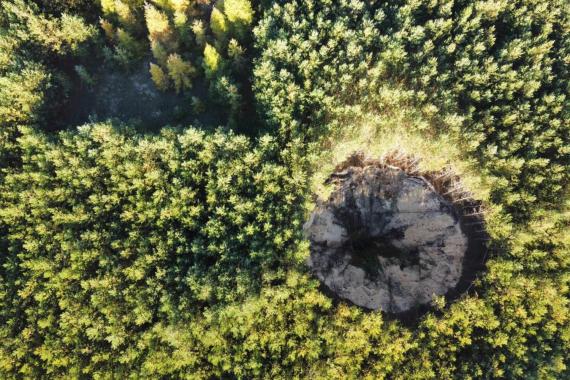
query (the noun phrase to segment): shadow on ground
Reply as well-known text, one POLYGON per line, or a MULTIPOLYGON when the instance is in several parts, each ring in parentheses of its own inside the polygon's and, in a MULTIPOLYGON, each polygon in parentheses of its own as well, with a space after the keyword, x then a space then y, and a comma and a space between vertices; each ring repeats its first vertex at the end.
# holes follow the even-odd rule
MULTIPOLYGON (((196 80, 191 91, 178 94, 173 91, 162 92, 157 89, 153 82, 149 72, 149 61, 145 60, 129 71, 120 68, 103 66, 94 76, 94 83, 90 85, 77 81, 73 85, 68 102, 62 111, 56 117, 55 125, 59 128, 72 127, 91 122, 99 122, 111 119, 132 125, 144 132, 158 132, 163 126, 190 126, 215 128, 228 125, 228 115, 223 106, 206 102, 208 92, 207 85, 204 81, 196 80), (204 109, 198 113, 193 105, 193 97, 200 99, 204 109)), ((251 134, 252 126, 242 126, 238 125, 233 128, 239 133, 251 134)))

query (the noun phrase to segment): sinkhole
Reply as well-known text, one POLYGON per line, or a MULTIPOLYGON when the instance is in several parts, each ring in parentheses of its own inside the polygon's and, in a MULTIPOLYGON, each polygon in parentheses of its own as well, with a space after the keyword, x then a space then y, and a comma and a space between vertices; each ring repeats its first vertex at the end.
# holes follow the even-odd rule
POLYGON ((408 312, 429 304, 435 296, 443 295, 452 298, 465 291, 483 265, 486 244, 482 227, 484 223, 479 213, 473 211, 479 204, 463 193, 454 196, 449 187, 457 185, 457 178, 439 173, 420 173, 409 165, 398 165, 398 160, 366 160, 361 153, 352 157, 332 174, 329 180, 335 187, 328 199, 319 201, 304 228, 312 245, 308 265, 330 294, 367 309, 384 311, 396 315, 408 312), (462 202, 456 202, 459 196, 462 202))

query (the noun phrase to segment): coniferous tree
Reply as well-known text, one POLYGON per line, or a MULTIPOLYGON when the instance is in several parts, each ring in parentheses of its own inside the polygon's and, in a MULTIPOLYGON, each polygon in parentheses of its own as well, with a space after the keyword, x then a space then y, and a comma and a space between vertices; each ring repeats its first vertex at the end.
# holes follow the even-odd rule
POLYGON ((151 76, 153 81, 157 87, 159 89, 163 91, 167 90, 169 87, 169 80, 167 74, 165 74, 161 67, 153 63, 150 63, 150 70, 151 76))
POLYGON ((228 22, 236 32, 238 35, 243 36, 247 31, 249 27, 253 21, 253 10, 251 4, 249 0, 224 0, 223 5, 224 14, 227 18, 228 22))
POLYGON ((149 37, 151 40, 167 40, 171 32, 168 17, 162 12, 155 7, 148 3, 145 7, 145 17, 146 23, 149 33, 149 37))
POLYGON ((252 6, 244 0, 217 1, 215 17, 207 1, 159 0, 43 1, 6 0, 0 3, 0 378, 358 378, 443 379, 514 378, 570 379, 570 329, 569 276, 570 266, 569 159, 568 95, 570 41, 569 16, 564 0, 456 1, 407 0, 382 2, 289 0, 252 6), (382 312, 368 312, 329 297, 305 267, 310 250, 302 230, 314 198, 311 188, 316 165, 327 166, 321 159, 332 144, 350 144, 335 137, 361 131, 368 140, 376 122, 391 129, 397 138, 413 135, 438 141, 437 150, 446 151, 451 140, 461 153, 453 163, 472 168, 486 186, 481 198, 487 208, 484 227, 489 236, 485 267, 467 292, 453 302, 441 296, 411 325, 387 319, 382 312), (46 116, 64 97, 65 82, 95 76, 98 16, 114 55, 128 65, 146 64, 151 52, 155 60, 146 67, 157 86, 184 92, 195 113, 208 111, 208 102, 189 90, 194 80, 205 81, 217 113, 227 112, 232 120, 222 129, 168 128, 149 134, 109 123, 68 126, 58 133, 42 131, 51 127, 46 116), (227 132, 236 120, 251 123, 248 67, 254 64, 254 103, 268 126, 256 139, 227 132), (216 36, 210 23, 217 16, 225 23, 216 36), (156 11, 147 29, 145 2, 156 11), (100 12, 89 12, 96 3, 100 12))
POLYGON ((219 43, 223 43, 226 40, 228 31, 228 25, 226 17, 217 7, 214 7, 211 13, 210 23, 210 27, 216 39, 219 43))
POLYGON ((204 68, 205 72, 208 77, 212 77, 216 75, 216 74, 220 69, 221 63, 221 57, 216 48, 207 43, 206 44, 204 50, 204 68))
POLYGON ((178 92, 192 88, 192 78, 196 73, 195 69, 190 62, 185 61, 177 54, 172 54, 168 56, 167 62, 168 74, 172 80, 174 85, 175 90, 178 92))

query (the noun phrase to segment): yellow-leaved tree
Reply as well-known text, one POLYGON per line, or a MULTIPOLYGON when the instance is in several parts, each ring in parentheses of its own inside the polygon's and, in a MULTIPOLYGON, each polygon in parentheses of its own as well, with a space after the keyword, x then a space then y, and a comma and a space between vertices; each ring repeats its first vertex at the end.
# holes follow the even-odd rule
POLYGON ((204 51, 204 57, 203 66, 207 77, 211 78, 219 71, 222 59, 216 48, 211 45, 206 43, 204 51))
POLYGON ((149 38, 152 42, 154 40, 163 41, 167 38, 170 33, 170 26, 169 21, 167 15, 159 10, 155 7, 150 4, 145 4, 145 15, 146 23, 149 33, 149 38))
POLYGON ((224 13, 232 29, 239 35, 243 36, 247 31, 247 27, 250 26, 253 20, 253 11, 251 3, 249 0, 224 0, 223 7, 224 13))
POLYGON ((150 63, 150 73, 153 81, 158 89, 164 91, 168 89, 169 87, 169 79, 167 75, 161 67, 153 63, 150 63))
POLYGON ((222 43, 226 40, 228 31, 228 25, 226 17, 218 8, 214 7, 211 13, 210 22, 210 27, 217 41, 222 43))
POLYGON ((192 77, 195 75, 196 71, 190 62, 183 60, 179 54, 172 54, 167 58, 167 63, 168 73, 174 84, 175 90, 178 92, 192 88, 192 77))

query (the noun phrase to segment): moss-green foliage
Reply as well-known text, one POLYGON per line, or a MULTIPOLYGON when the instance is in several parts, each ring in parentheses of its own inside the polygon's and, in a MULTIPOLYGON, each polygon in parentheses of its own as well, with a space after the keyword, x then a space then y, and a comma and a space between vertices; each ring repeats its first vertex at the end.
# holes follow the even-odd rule
MULTIPOLYGON (((113 368, 118 351, 133 357, 138 339, 156 323, 192 321, 193 314, 208 306, 242 299, 258 290, 262 276, 280 278, 291 260, 293 243, 298 237, 302 178, 297 178, 285 167, 276 163, 279 151, 273 138, 263 138, 254 149, 246 138, 220 134, 206 135, 193 129, 180 133, 168 129, 156 138, 138 138, 103 125, 82 128, 78 133, 63 133, 54 143, 28 129, 20 139, 23 167, 5 176, 1 192, 0 228, 4 231, 1 286, 3 357, 11 356, 14 360, 12 369, 26 371, 35 376, 47 367, 70 373, 83 366, 98 368, 98 360, 108 369, 113 368)), ((3 360, 1 368, 10 364, 3 360)))
MULTIPOLYGON (((256 31, 262 56, 256 68, 257 95, 268 117, 286 133, 319 136, 324 126, 344 125, 364 110, 376 109, 378 92, 388 84, 398 84, 402 91, 412 91, 416 102, 438 131, 454 132, 461 136, 466 152, 478 158, 485 172, 499 178, 494 196, 496 200, 505 204, 514 215, 523 218, 536 203, 556 205, 562 197, 569 180, 570 147, 569 105, 570 13, 564 1, 454 1, 388 1, 373 6, 361 1, 330 1, 324 2, 299 0, 272 6, 256 31)), ((391 111, 385 108, 378 113, 391 111)))
POLYGON ((96 32, 94 27, 86 25, 80 17, 67 14, 56 17, 43 15, 33 4, 28 4, 20 0, 2 2, 0 8, 0 169, 17 161, 15 139, 18 133, 16 128, 20 125, 35 125, 43 121, 48 113, 57 111, 63 102, 67 80, 61 71, 53 70, 54 62, 64 59, 74 62, 72 58, 83 54, 85 45, 93 38, 96 32), (49 98, 51 104, 46 104, 45 98, 49 98))
POLYGON ((70 13, 77 14, 83 17, 94 19, 98 16, 97 11, 98 5, 98 1, 88 0, 30 0, 37 4, 42 11, 52 14, 57 15, 64 13, 70 13))
POLYGON ((41 65, 29 64, 24 64, 20 72, 12 71, 6 72, 0 79, 0 118, 2 126, 0 130, 0 169, 13 164, 17 161, 17 144, 15 140, 17 133, 17 126, 21 124, 36 123, 40 117, 44 100, 43 93, 48 89, 50 76, 45 71, 41 65))
MULTIPOLYGON (((44 114, 59 107, 56 89, 65 87, 63 61, 74 75, 91 75, 80 59, 94 32, 75 15, 87 4, 83 1, 38 2, 41 8, 22 1, 4 1, 0 10, 0 378, 151 378, 482 379, 570 379, 570 219, 568 199, 568 112, 569 18, 563 1, 522 0, 511 2, 397 0, 381 2, 292 0, 269 5, 256 30, 257 52, 254 89, 259 110, 276 132, 255 140, 227 132, 164 128, 158 135, 146 136, 110 123, 89 125, 52 135, 44 114), (489 244, 487 270, 453 305, 438 297, 431 311, 410 325, 384 319, 382 312, 367 312, 326 297, 304 266, 309 250, 301 232, 308 208, 326 173, 354 147, 377 155, 396 147, 424 157, 425 166, 435 170, 449 163, 486 204, 489 244)), ((208 17, 187 11, 196 4, 179 0, 158 0, 146 2, 164 15, 154 14, 153 41, 148 41, 143 0, 102 0, 103 29, 127 64, 150 45, 155 58, 155 77, 185 85, 183 74, 169 78, 168 59, 175 54, 197 70, 211 69, 211 88, 235 114, 245 100, 227 67, 251 65, 251 50, 241 41, 254 17, 248 1, 224 1, 216 4, 226 23, 225 35, 215 39, 208 17)), ((200 98, 193 97, 194 107, 203 107, 200 98)))
POLYGON ((20 64, 22 60, 27 59, 45 62, 66 56, 70 57, 84 53, 83 49, 86 42, 92 39, 96 33, 95 27, 86 24, 82 18, 78 16, 64 13, 59 18, 43 14, 32 4, 28 4, 21 0, 10 0, 2 3, 0 18, 2 49, 2 70, 20 64))
MULTIPOLYGON (((236 52, 243 54, 251 48, 253 18, 254 14, 251 2, 247 0, 217 1, 155 1, 147 2, 137 1, 105 0, 100 3, 103 16, 100 24, 114 49, 115 60, 126 67, 132 66, 152 52, 154 64, 160 66, 163 71, 168 71, 168 58, 174 56, 179 57, 196 69, 177 76, 172 82, 171 89, 179 92, 183 90, 188 91, 192 86, 186 85, 198 77, 206 81, 210 91, 208 100, 219 106, 224 110, 230 110, 229 117, 233 123, 245 104, 233 104, 236 100, 223 91, 227 90, 219 85, 220 80, 229 81, 231 87, 242 93, 247 91, 243 86, 248 86, 252 61, 236 58, 236 52), (211 66, 213 48, 216 55, 217 65, 214 71, 211 66)), ((156 85, 162 90, 168 89, 164 82, 160 82, 156 85)))
POLYGON ((308 253, 306 244, 299 241, 305 178, 284 164, 291 161, 290 151, 282 151, 275 138, 264 137, 254 146, 246 138, 218 133, 209 135, 194 129, 182 131, 166 129, 156 137, 141 137, 128 130, 95 124, 52 138, 25 128, 19 142, 23 165, 7 174, 0 190, 0 245, 3 251, 0 287, 0 374, 4 377, 71 377, 88 374, 92 376, 202 378, 218 377, 267 378, 450 378, 563 378, 568 375, 570 255, 569 215, 554 212, 537 215, 533 224, 515 231, 505 216, 494 216, 490 225, 495 241, 487 274, 477 286, 477 293, 465 296, 446 309, 442 304, 414 327, 383 321, 382 313, 368 313, 344 304, 334 305, 301 266, 308 253))

